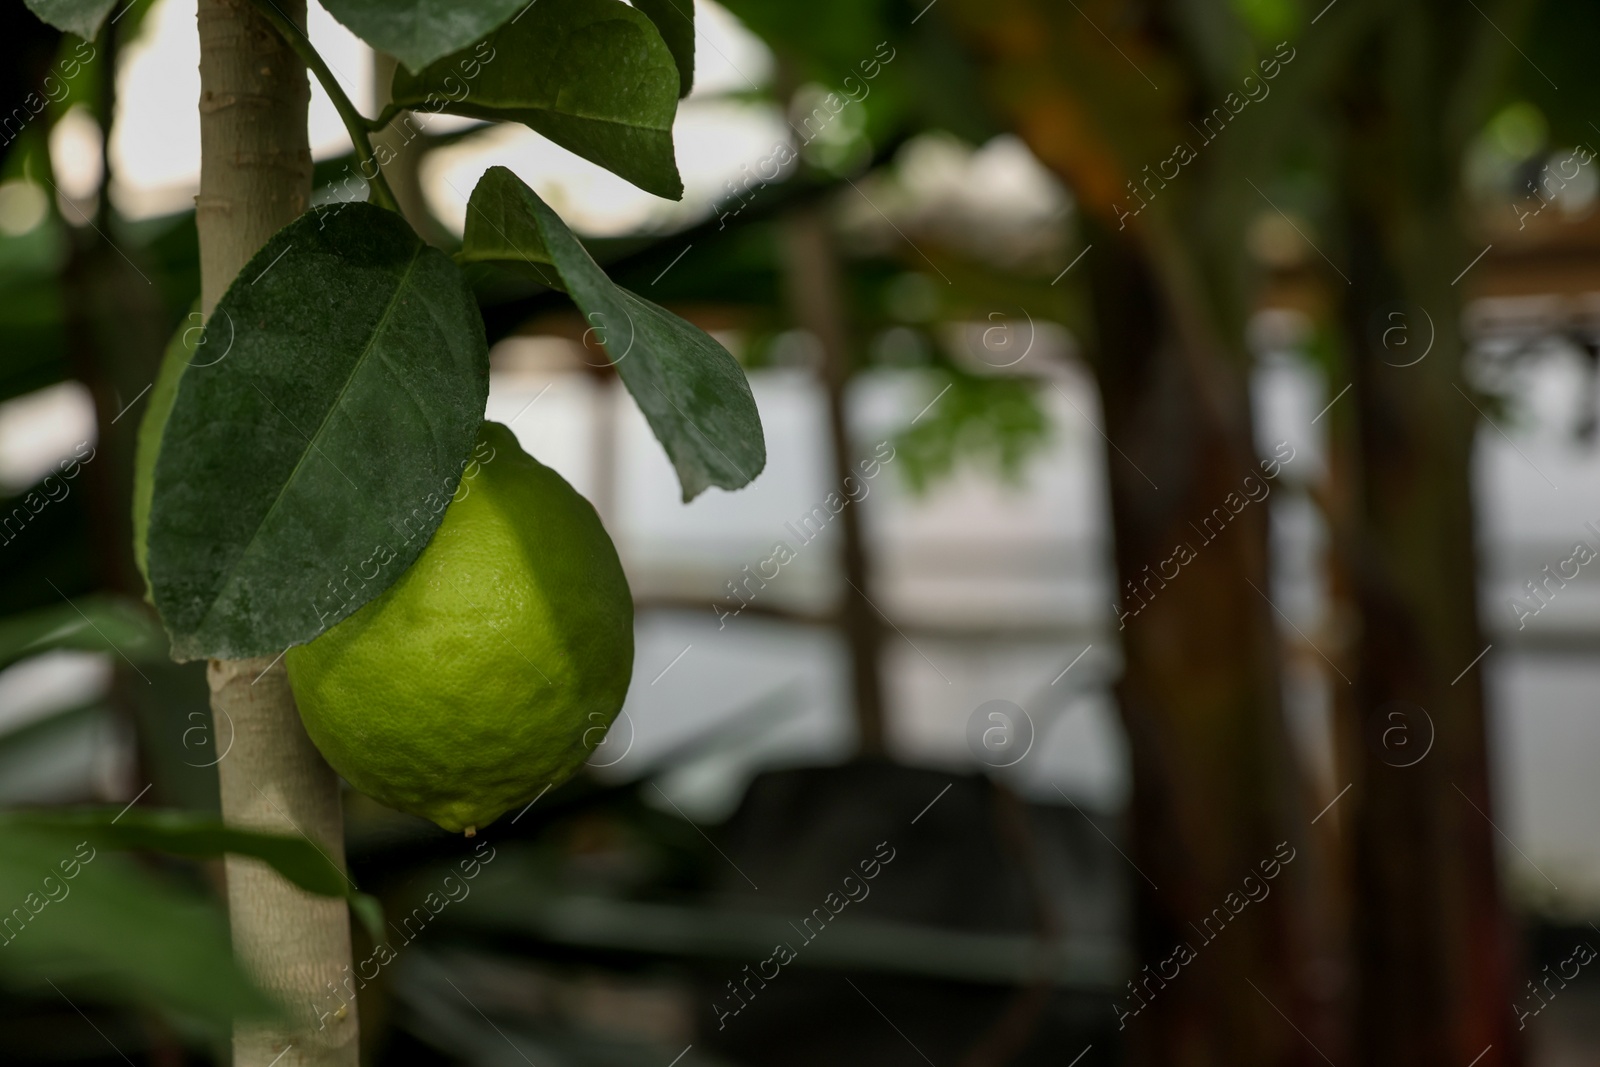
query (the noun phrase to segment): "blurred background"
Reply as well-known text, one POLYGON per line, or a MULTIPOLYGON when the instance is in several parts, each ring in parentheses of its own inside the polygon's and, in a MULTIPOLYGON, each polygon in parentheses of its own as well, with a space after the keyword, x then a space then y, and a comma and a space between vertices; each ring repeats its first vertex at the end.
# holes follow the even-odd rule
MULTIPOLYGON (((420 932, 400 925, 469 853, 461 839, 348 794, 350 869, 391 920, 393 955, 359 991, 370 1063, 577 1065, 1286 1063, 1600 1063, 1600 981, 1581 965, 1600 918, 1600 583, 1600 226, 1600 98, 1584 60, 1600 18, 1572 0, 1490 4, 1114 0, 698 2, 694 84, 675 125, 684 200, 658 200, 524 129, 436 116, 390 168, 418 231, 449 249, 481 171, 505 162, 561 213, 618 281, 709 329, 747 368, 767 434, 769 466, 751 488, 681 504, 669 465, 577 312, 526 277, 474 274, 493 346, 489 413, 595 503, 620 551, 637 603, 635 675, 624 712, 581 776, 486 831, 495 859, 420 932)), ((60 35, 8 0, 0 51, 0 802, 10 808, 111 803, 213 811, 229 725, 210 722, 203 664, 172 665, 129 554, 132 450, 157 361, 197 298, 198 62, 194 0, 134 0, 92 44, 60 35)), ((226 1063, 219 1034, 138 988, 89 981, 73 994, 1 959, 0 1047, 7 1063, 226 1063)), ((376 114, 392 67, 312 4, 309 34, 357 105, 376 114)), ((314 84, 311 122, 321 201, 364 195, 334 108, 314 84)), ((220 867, 147 860, 171 891, 214 898, 220 867)), ((107 942, 125 935, 115 912, 79 919, 107 942)))

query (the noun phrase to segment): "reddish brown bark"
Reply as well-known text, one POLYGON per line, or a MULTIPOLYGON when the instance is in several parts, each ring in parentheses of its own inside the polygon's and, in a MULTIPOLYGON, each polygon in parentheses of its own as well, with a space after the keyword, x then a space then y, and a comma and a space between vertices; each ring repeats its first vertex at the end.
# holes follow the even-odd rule
POLYGON ((1414 15, 1423 46, 1400 48, 1394 27, 1371 41, 1362 70, 1351 71, 1343 101, 1346 286, 1342 309, 1354 403, 1335 416, 1356 478, 1353 523, 1340 534, 1360 615, 1352 667, 1356 721, 1346 727, 1352 837, 1356 1058, 1371 1065, 1517 1065, 1522 1059, 1512 1012, 1515 943, 1498 884, 1480 655, 1488 644, 1479 625, 1470 457, 1479 416, 1463 373, 1462 293, 1454 279, 1474 254, 1465 236, 1457 175, 1475 86, 1461 73, 1479 29, 1475 13, 1441 9, 1414 15), (1373 70, 1393 72, 1387 92, 1373 70))
MULTIPOLYGON (((1149 1005, 1125 1021, 1132 1062, 1169 1065, 1310 1063, 1319 1058, 1304 1036, 1310 1007, 1296 963, 1304 947, 1298 887, 1308 863, 1297 827, 1296 777, 1283 729, 1275 627, 1268 574, 1266 502, 1251 501, 1235 512, 1249 477, 1262 484, 1242 372, 1218 354, 1184 358, 1159 291, 1138 252, 1106 233, 1095 236, 1097 259, 1091 278, 1106 433, 1114 444, 1108 458, 1115 549, 1125 615, 1120 636, 1126 667, 1116 691, 1133 758, 1130 858, 1136 866, 1139 993, 1149 1005), (1196 956, 1170 982, 1144 985, 1148 973, 1169 973, 1180 944, 1196 956), (1180 545, 1193 551, 1174 576, 1171 561, 1180 545), (1250 877, 1264 897, 1240 907, 1250 877), (1193 380, 1195 366, 1210 367, 1210 383, 1193 380), (1221 405, 1196 399, 1205 388, 1221 405), (1220 507, 1231 517, 1225 526, 1213 514, 1220 507)), ((1136 1009, 1139 998, 1125 992, 1122 1007, 1136 1009)))

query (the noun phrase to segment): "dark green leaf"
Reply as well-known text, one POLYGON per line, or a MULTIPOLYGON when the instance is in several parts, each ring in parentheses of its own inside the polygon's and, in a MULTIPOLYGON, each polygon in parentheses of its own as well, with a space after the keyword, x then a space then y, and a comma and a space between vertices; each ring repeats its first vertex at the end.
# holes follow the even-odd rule
POLYGON ((94 40, 105 18, 116 5, 117 0, 26 0, 27 7, 43 21, 63 31, 73 33, 87 40, 94 40))
POLYGON ((397 69, 391 88, 395 105, 498 121, 516 121, 654 194, 677 200, 683 195, 670 134, 680 85, 680 72, 665 41, 647 16, 618 0, 539 0, 480 44, 436 62, 416 75, 397 69))
POLYGON ((476 42, 500 26, 531 0, 474 0, 470 4, 456 0, 324 0, 324 7, 339 21, 374 48, 394 56, 410 70, 417 71, 441 57, 476 42))
POLYGON ((487 400, 488 365, 481 318, 457 267, 442 253, 422 243, 398 215, 361 202, 315 209, 275 235, 235 280, 208 322, 207 363, 194 360, 184 369, 157 456, 148 534, 150 586, 179 658, 264 656, 312 638, 381 593, 414 561, 438 525, 471 447, 487 400))
POLYGON ((136 602, 112 596, 97 596, 84 598, 0 620, 0 669, 26 657, 55 649, 69 649, 118 653, 135 662, 164 658, 167 653, 167 638, 150 614, 136 602))
POLYGON ((120 850, 143 849, 192 858, 218 858, 229 852, 263 860, 296 886, 318 895, 343 897, 351 894, 352 886, 344 875, 320 849, 305 837, 271 834, 229 827, 211 816, 179 811, 144 810, 133 808, 120 813, 114 809, 77 810, 14 814, 0 817, 0 829, 9 827, 76 840, 87 840, 96 846, 120 850))
POLYGON ((679 97, 685 97, 692 91, 694 75, 695 33, 693 0, 634 0, 634 7, 644 13, 655 24, 677 65, 680 78, 679 97))
POLYGON ((135 560, 148 589, 147 543, 150 507, 154 488, 155 465, 168 418, 176 398, 179 378, 190 363, 205 364, 221 355, 220 351, 196 358, 196 348, 207 341, 205 331, 200 328, 201 316, 197 310, 192 312, 169 341, 150 394, 150 399, 140 423, 136 442, 132 513, 135 560))
POLYGON ((462 248, 455 256, 459 263, 492 263, 507 267, 522 266, 547 287, 565 291, 566 285, 554 264, 544 240, 541 218, 526 207, 519 190, 528 188, 504 167, 494 166, 485 172, 470 198, 465 220, 462 248))
POLYGON ((233 959, 225 920, 214 902, 168 885, 119 855, 110 855, 72 828, 28 828, 7 823, 0 826, 0 979, 12 986, 37 986, 53 997, 45 982, 53 983, 63 996, 87 994, 166 1008, 208 1023, 214 1033, 225 1034, 235 1015, 266 1017, 275 1008, 250 982, 233 959))
POLYGON ((590 325, 675 466, 686 503, 710 485, 734 490, 750 483, 764 467, 766 456, 761 424, 749 386, 737 362, 710 336, 674 314, 612 283, 558 216, 535 193, 504 167, 491 167, 480 181, 469 200, 462 258, 468 261, 521 261, 554 270, 590 325))

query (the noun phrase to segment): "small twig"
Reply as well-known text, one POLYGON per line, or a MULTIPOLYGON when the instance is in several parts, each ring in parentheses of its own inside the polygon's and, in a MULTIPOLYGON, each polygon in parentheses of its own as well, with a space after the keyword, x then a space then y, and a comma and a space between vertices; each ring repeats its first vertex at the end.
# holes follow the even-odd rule
POLYGON ((362 175, 367 178, 374 203, 389 210, 400 212, 399 204, 390 188, 374 155, 370 135, 373 121, 368 119, 356 108, 301 28, 281 13, 270 0, 252 0, 255 7, 270 23, 316 78, 328 95, 346 128, 361 166, 362 175), (370 165, 371 175, 366 174, 370 165))

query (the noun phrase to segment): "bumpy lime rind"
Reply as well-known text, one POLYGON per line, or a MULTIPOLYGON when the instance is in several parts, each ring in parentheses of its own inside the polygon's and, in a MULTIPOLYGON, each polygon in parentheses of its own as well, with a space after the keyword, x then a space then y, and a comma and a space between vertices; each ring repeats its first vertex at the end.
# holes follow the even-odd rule
POLYGON ((392 807, 422 816, 455 833, 483 827, 572 775, 599 743, 627 694, 633 659, 632 600, 617 553, 592 506, 558 474, 525 453, 507 427, 485 422, 474 459, 432 539, 413 565, 382 594, 315 640, 289 650, 285 663, 306 731, 332 767, 357 789, 392 807))

